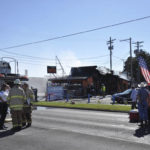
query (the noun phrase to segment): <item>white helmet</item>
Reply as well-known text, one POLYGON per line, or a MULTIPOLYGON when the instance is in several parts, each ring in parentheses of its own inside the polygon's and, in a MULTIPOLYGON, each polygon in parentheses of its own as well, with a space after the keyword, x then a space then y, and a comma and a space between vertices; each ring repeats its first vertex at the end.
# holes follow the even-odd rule
POLYGON ((14 82, 14 84, 20 85, 21 83, 20 79, 16 79, 14 82))
POLYGON ((147 83, 145 82, 140 82, 142 83, 138 84, 138 87, 146 87, 147 85, 147 83))

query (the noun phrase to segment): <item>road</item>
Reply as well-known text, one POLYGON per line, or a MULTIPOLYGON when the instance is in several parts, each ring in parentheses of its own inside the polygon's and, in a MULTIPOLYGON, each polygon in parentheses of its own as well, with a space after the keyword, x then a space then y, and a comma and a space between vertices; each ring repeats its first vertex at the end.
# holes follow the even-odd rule
POLYGON ((150 133, 149 129, 140 129, 137 124, 133 123, 129 123, 128 114, 124 113, 105 112, 99 111, 78 110, 70 109, 65 109, 51 108, 46 110, 40 109, 33 112, 33 123, 32 127, 23 129, 22 131, 14 133, 9 130, 11 127, 11 123, 6 124, 9 128, 5 131, 0 131, 0 149, 10 150, 14 149, 15 150, 101 150, 145 150, 149 150, 150 146, 150 133))

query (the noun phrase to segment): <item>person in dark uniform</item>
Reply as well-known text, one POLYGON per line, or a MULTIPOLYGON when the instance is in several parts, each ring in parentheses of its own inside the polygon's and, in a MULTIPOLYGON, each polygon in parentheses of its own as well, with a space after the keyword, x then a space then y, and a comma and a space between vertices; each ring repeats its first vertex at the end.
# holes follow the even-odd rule
POLYGON ((147 86, 146 88, 149 95, 148 100, 147 98, 148 106, 148 123, 150 126, 150 86, 147 86))
POLYGON ((147 126, 148 124, 148 104, 147 99, 148 101, 149 96, 148 92, 145 87, 146 87, 146 84, 143 82, 141 82, 140 86, 139 84, 140 90, 139 88, 137 96, 139 101, 138 103, 138 107, 140 119, 141 124, 139 125, 143 127, 143 125, 147 126))

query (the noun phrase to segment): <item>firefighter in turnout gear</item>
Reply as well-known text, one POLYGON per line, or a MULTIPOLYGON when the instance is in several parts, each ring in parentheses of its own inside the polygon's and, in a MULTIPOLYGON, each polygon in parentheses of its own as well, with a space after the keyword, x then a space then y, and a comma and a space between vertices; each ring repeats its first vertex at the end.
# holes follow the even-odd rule
POLYGON ((32 112, 32 106, 31 108, 32 104, 32 103, 34 99, 34 95, 32 90, 28 88, 30 87, 29 86, 26 82, 23 84, 23 88, 26 96, 26 101, 23 108, 23 115, 22 116, 23 120, 23 124, 21 125, 25 126, 27 123, 27 127, 31 126, 32 122, 31 114, 32 112))
POLYGON ((10 108, 10 111, 12 119, 12 123, 13 127, 12 129, 16 131, 21 130, 22 126, 22 118, 23 106, 26 98, 25 95, 24 90, 20 87, 21 83, 19 79, 16 79, 14 82, 14 87, 10 90, 7 100, 8 98, 8 104, 10 108))

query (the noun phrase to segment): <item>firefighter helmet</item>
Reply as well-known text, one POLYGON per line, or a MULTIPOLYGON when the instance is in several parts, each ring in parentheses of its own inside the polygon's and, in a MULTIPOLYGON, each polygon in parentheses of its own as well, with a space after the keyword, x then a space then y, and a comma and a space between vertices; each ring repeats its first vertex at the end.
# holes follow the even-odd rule
POLYGON ((21 83, 20 79, 16 79, 14 82, 14 84, 16 84, 20 85, 21 83))

